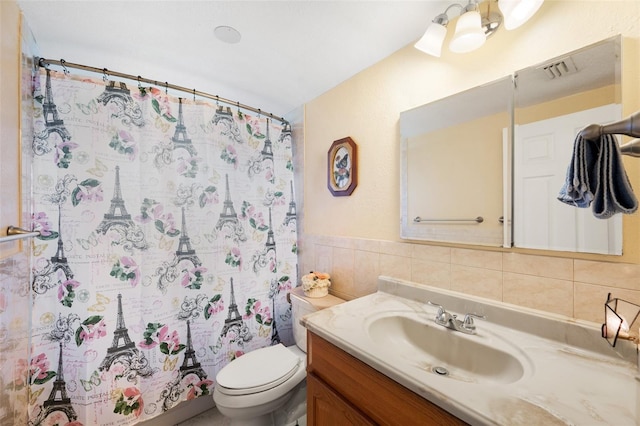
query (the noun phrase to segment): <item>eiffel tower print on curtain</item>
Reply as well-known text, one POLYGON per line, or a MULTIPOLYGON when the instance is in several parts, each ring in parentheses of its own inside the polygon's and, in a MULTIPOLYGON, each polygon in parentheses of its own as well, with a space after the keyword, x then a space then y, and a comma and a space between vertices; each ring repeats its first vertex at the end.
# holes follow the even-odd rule
POLYGON ((266 121, 267 125, 266 130, 266 136, 263 148, 261 152, 262 162, 269 161, 273 162, 274 156, 272 147, 272 143, 270 139, 270 121, 268 118, 266 121))
POLYGON ((290 181, 290 186, 291 200, 289 203, 289 208, 285 216, 284 225, 287 226, 292 223, 296 224, 297 218, 297 209, 295 201, 293 186, 293 181, 290 181))
POLYGON ((120 184, 120 166, 115 166, 115 180, 114 193, 108 213, 104 213, 104 218, 95 231, 104 234, 112 227, 119 226, 126 228, 134 227, 135 225, 125 206, 120 184))
POLYGON ((270 206, 269 211, 269 229, 267 233, 267 240, 265 244, 265 253, 267 254, 272 251, 275 258, 276 254, 276 244, 274 236, 273 228, 272 223, 272 210, 270 206))
POLYGON ((105 235, 109 230, 113 230, 120 234, 121 239, 119 243, 124 244, 126 248, 134 247, 143 250, 148 249, 144 234, 140 228, 134 223, 130 215, 127 211, 122 194, 120 180, 120 166, 115 166, 115 177, 114 194, 110 206, 109 211, 105 213, 103 219, 96 229, 96 232, 105 235))
POLYGON ((193 349, 192 342, 191 334, 190 321, 188 320, 186 321, 187 329, 187 339, 183 362, 179 369, 181 380, 185 377, 190 374, 194 374, 198 376, 202 380, 207 379, 207 374, 202 368, 196 357, 195 350, 193 349))
POLYGON ((279 292, 278 281, 274 278, 271 282, 270 286, 270 290, 268 295, 271 302, 272 316, 272 320, 271 345, 275 345, 282 342, 281 341, 277 328, 277 311, 276 298, 279 292))
MULTIPOLYGON (((273 259, 273 265, 277 265, 276 253, 276 244, 272 225, 271 208, 269 208, 269 223, 266 242, 264 248, 254 254, 252 258, 253 265, 252 267, 254 272, 257 273, 262 269, 269 266, 270 263, 273 259)), ((272 272, 277 272, 274 268, 272 272)))
POLYGON ((176 259, 174 263, 176 265, 182 261, 186 260, 192 263, 194 267, 198 267, 202 265, 202 263, 196 253, 195 249, 192 248, 189 236, 188 237, 185 216, 185 209, 183 206, 181 210, 182 218, 181 231, 179 239, 178 249, 176 250, 175 255, 176 259))
POLYGON ((130 92, 125 83, 121 82, 109 81, 103 93, 97 98, 97 102, 101 103, 106 106, 111 103, 117 107, 112 116, 117 118, 121 118, 122 123, 128 125, 132 124, 138 127, 143 127, 145 123, 140 105, 135 102, 131 96, 130 92))
POLYGON ((133 378, 138 375, 145 377, 153 376, 153 371, 150 367, 148 361, 142 352, 140 352, 135 343, 130 339, 124 319, 122 305, 122 295, 118 293, 117 319, 116 328, 114 331, 113 341, 99 367, 100 371, 108 371, 114 363, 120 363, 125 367, 126 371, 125 375, 129 378, 133 378))
POLYGON ((241 345, 245 342, 250 341, 253 337, 238 310, 237 304, 236 303, 233 279, 231 276, 230 281, 230 303, 226 319, 221 333, 221 337, 226 336, 229 331, 233 331, 237 337, 237 342, 241 345))
POLYGON ((188 136, 186 127, 184 124, 183 113, 183 109, 182 98, 179 98, 179 105, 178 118, 176 126, 174 135, 171 139, 173 143, 173 150, 184 149, 189 153, 191 157, 195 157, 197 155, 197 151, 193 145, 191 140, 188 136))
POLYGON ((221 135, 228 137, 231 140, 240 144, 244 143, 238 126, 233 117, 233 114, 230 107, 224 107, 219 104, 212 120, 213 125, 217 127, 221 135))
POLYGON ((59 343, 59 352, 58 367, 52 389, 47 400, 43 402, 42 410, 39 414, 34 424, 42 424, 54 411, 62 411, 67 417, 69 423, 77 419, 77 415, 66 392, 66 383, 64 379, 63 368, 63 345, 61 340, 59 343))
POLYGON ((71 135, 64 125, 64 121, 59 116, 57 106, 54 101, 52 92, 50 70, 46 68, 46 73, 45 94, 42 106, 45 129, 34 137, 33 146, 34 153, 37 155, 43 155, 51 151, 54 148, 48 144, 47 140, 53 132, 58 134, 62 141, 66 142, 71 140, 71 135))
POLYGON ((64 245, 62 236, 61 217, 61 207, 59 204, 58 209, 58 227, 57 246, 56 253, 50 259, 42 269, 33 271, 33 277, 32 288, 35 293, 40 294, 44 294, 50 289, 58 285, 59 283, 56 272, 60 270, 64 275, 67 281, 73 279, 74 274, 69 264, 64 251, 64 245))
POLYGON ((230 195, 228 174, 225 174, 225 199, 223 203, 223 208, 215 228, 217 231, 221 231, 224 227, 231 229, 231 237, 235 240, 244 241, 248 240, 243 227, 239 220, 230 195))
POLYGON ((292 141, 292 131, 291 124, 287 122, 285 122, 280 134, 278 141, 279 143, 283 144, 290 145, 292 141))
MULTIPOLYGON (((176 280, 178 275, 174 273, 176 268, 181 262, 186 261, 190 262, 194 268, 200 267, 202 263, 197 254, 195 249, 192 248, 189 235, 188 237, 185 214, 185 207, 181 208, 182 222, 178 246, 171 261, 166 261, 162 262, 161 266, 156 269, 156 276, 158 276, 158 287, 163 293, 166 293, 168 286, 176 280)), ((191 288, 200 288, 200 278, 198 278, 197 283, 191 283, 186 287, 191 288)), ((183 264, 180 268, 184 273, 186 269, 183 264)))
POLYGON ((64 253, 64 245, 62 241, 61 229, 58 236, 57 249, 55 255, 51 257, 52 267, 52 272, 56 272, 58 270, 62 270, 67 280, 73 279, 74 275, 69 265, 66 257, 64 253))

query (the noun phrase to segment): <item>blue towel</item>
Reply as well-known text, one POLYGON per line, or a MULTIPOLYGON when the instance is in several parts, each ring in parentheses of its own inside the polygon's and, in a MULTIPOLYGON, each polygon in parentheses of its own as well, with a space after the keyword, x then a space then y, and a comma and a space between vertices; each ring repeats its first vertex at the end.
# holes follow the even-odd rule
POLYGON ((605 219, 610 217, 617 213, 634 213, 638 207, 638 202, 634 194, 622 161, 620 149, 614 136, 607 134, 602 136, 597 140, 588 140, 579 135, 575 139, 572 159, 568 167, 565 182, 558 196, 559 200, 567 204, 582 208, 591 206, 595 217, 605 219))

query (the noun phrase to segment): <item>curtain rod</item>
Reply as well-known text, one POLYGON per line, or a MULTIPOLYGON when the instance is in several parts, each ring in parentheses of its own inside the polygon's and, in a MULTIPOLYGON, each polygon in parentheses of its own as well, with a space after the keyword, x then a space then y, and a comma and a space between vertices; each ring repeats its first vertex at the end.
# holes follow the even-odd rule
POLYGON ((288 121, 282 117, 260 110, 262 109, 256 108, 215 95, 179 86, 165 82, 164 83, 141 77, 113 71, 103 68, 99 68, 78 64, 66 62, 64 59, 58 60, 39 58, 38 65, 42 67, 46 67, 46 65, 56 65, 60 66, 67 72, 67 67, 79 69, 109 76, 114 76, 127 79, 133 81, 142 82, 183 92, 206 98, 251 111, 260 115, 266 116, 272 119, 278 120, 284 124, 288 124, 288 121))

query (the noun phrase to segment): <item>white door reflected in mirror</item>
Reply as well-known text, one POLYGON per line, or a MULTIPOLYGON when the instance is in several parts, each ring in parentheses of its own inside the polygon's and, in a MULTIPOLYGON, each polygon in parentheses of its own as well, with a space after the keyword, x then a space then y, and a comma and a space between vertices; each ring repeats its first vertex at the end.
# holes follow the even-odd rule
POLYGON ((513 221, 514 245, 521 248, 546 249, 566 251, 622 255, 622 215, 617 215, 605 220, 594 217, 591 208, 575 208, 557 200, 558 193, 564 182, 568 165, 571 160, 575 135, 588 124, 612 122, 618 120, 621 115, 621 105, 612 104, 514 127, 514 217, 513 221))

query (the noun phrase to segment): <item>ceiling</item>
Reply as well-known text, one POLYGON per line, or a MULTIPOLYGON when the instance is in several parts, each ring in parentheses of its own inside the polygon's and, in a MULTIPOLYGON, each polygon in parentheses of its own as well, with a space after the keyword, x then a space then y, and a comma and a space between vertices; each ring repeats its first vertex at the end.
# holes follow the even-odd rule
POLYGON ((106 1, 18 0, 26 21, 34 35, 41 57, 96 67, 195 89, 258 108, 278 116, 283 116, 396 51, 416 41, 422 34, 433 17, 445 9, 447 2, 433 0, 395 1, 265 1, 106 1), (214 36, 214 27, 230 26, 241 32, 241 40, 234 44, 225 43, 214 36))

